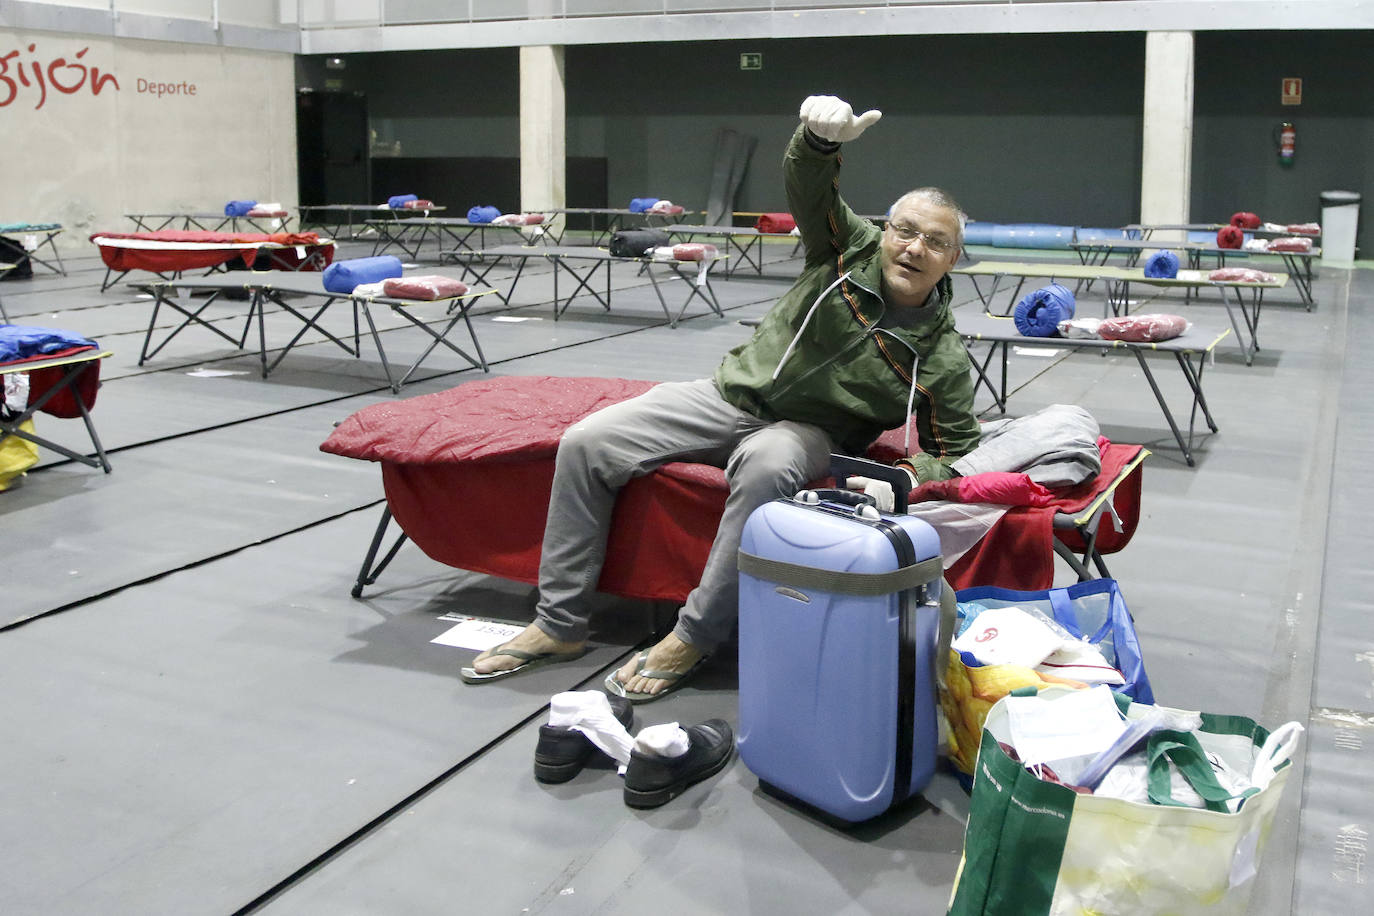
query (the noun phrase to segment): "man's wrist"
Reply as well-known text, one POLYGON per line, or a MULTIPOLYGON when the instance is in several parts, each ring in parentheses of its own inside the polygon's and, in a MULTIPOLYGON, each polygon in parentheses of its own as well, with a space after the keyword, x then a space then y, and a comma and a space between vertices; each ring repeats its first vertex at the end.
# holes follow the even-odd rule
POLYGON ((829 154, 838 151, 841 145, 840 143, 823 138, 816 134, 808 127, 803 126, 804 139, 809 146, 817 152, 829 154))

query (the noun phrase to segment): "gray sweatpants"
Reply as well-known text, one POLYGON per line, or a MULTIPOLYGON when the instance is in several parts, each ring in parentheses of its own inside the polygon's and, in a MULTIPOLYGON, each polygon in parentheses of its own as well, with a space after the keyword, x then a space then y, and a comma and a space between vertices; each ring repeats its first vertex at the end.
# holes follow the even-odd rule
POLYGON ((737 553, 744 524, 754 508, 776 497, 793 494, 806 483, 827 474, 832 443, 819 427, 790 421, 769 423, 725 403, 710 378, 693 382, 660 384, 639 397, 607 407, 569 428, 560 440, 541 558, 536 624, 552 638, 580 642, 588 633, 588 598, 595 589, 603 565, 610 521, 617 492, 630 480, 675 459, 710 464, 725 470, 730 491, 700 584, 689 594, 674 631, 680 639, 707 653, 729 636, 738 614, 737 553))

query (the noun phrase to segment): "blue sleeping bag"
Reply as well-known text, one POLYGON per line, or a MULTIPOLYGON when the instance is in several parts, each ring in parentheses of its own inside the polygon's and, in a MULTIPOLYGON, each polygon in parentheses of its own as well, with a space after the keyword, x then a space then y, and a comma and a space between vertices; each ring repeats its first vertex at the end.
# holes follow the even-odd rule
POLYGON ((390 278, 400 278, 403 273, 401 261, 397 257, 390 255, 336 261, 326 268, 322 277, 324 289, 329 292, 342 293, 350 293, 360 284, 376 282, 390 278))
POLYGON ((224 216, 235 217, 246 216, 256 205, 258 201, 250 200, 231 200, 225 205, 224 212, 224 216))
POLYGON ((417 194, 403 194, 389 197, 387 203, 387 207, 395 209, 402 208, 405 203, 418 200, 417 194))
POLYGON ((1179 270, 1179 258, 1174 252, 1167 250, 1159 250, 1150 255, 1143 268, 1144 276, 1150 278, 1176 278, 1179 270))
POLYGON ((53 353, 76 347, 95 347, 98 343, 80 335, 64 330, 35 326, 0 324, 0 363, 53 353))
POLYGON ((500 210, 496 207, 487 205, 485 206, 474 206, 468 211, 467 218, 470 223, 491 223, 493 220, 502 215, 500 210))
POLYGON ((1073 318, 1075 313, 1075 298, 1073 292, 1059 284, 1050 284, 1029 294, 1017 303, 1014 312, 1014 322, 1020 334, 1029 337, 1052 337, 1058 334, 1057 326, 1060 321, 1073 318))
POLYGON ((658 203, 660 199, 656 198, 632 198, 629 205, 630 212, 637 213, 641 213, 648 210, 658 203))

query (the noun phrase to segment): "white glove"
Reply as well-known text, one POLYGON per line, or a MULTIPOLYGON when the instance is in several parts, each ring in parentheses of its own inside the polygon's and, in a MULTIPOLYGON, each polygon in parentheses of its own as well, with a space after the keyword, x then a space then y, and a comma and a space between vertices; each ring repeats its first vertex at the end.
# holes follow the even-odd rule
POLYGON ((816 136, 832 142, 841 143, 856 139, 869 127, 880 119, 883 114, 874 108, 856 117, 849 103, 835 96, 810 96, 802 104, 800 111, 800 120, 816 136))
POLYGON ((895 504, 895 498, 892 485, 886 481, 858 476, 852 476, 845 479, 845 489, 858 490, 871 497, 875 500, 877 508, 883 512, 893 512, 895 504))

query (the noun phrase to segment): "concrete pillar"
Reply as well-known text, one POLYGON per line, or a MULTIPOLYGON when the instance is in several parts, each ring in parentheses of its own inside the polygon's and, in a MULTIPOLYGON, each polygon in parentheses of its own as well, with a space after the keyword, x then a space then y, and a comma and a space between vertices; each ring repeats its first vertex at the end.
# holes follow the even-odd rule
POLYGON ((1192 32, 1182 31, 1147 32, 1143 116, 1143 145, 1140 220, 1146 224, 1187 223, 1189 219, 1194 80, 1194 41, 1192 32))
MULTIPOLYGON (((520 151, 521 209, 529 213, 566 206, 566 170, 564 52, 563 46, 532 46, 520 48, 520 151)), ((561 236, 562 216, 553 221, 553 230, 561 236)))

